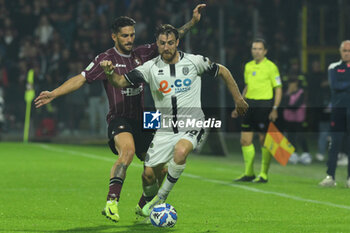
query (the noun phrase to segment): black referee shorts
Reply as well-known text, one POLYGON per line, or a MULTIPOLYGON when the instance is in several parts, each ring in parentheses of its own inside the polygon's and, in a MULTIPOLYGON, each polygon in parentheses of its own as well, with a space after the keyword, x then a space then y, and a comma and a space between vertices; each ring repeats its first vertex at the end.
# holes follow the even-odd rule
POLYGON ((132 119, 124 118, 114 118, 108 126, 108 135, 109 141, 108 143, 110 148, 114 154, 118 155, 118 152, 115 147, 114 136, 120 133, 124 132, 128 132, 132 134, 134 139, 135 147, 135 152, 138 158, 142 161, 144 161, 143 153, 147 152, 149 146, 153 139, 154 131, 150 130, 143 130, 143 126, 141 121, 137 121, 132 119))
POLYGON ((258 100, 246 99, 246 101, 249 105, 249 107, 246 114, 245 115, 242 120, 241 126, 241 130, 245 132, 257 132, 266 133, 269 124, 269 120, 268 117, 272 109, 273 104, 273 100, 258 100))

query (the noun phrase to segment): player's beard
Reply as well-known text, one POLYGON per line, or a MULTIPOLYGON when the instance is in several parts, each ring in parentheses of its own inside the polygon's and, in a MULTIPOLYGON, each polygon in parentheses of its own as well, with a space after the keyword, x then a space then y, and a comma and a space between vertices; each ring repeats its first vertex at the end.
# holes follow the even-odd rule
POLYGON ((129 43, 122 45, 124 44, 121 44, 118 40, 118 46, 122 53, 126 54, 130 54, 132 50, 133 46, 133 43, 129 43), (131 45, 130 48, 130 49, 125 46, 130 45, 131 45))
POLYGON ((171 51, 166 51, 165 53, 165 50, 162 54, 162 59, 168 62, 170 62, 174 59, 176 55, 176 51, 174 51, 174 53, 169 52, 171 51))

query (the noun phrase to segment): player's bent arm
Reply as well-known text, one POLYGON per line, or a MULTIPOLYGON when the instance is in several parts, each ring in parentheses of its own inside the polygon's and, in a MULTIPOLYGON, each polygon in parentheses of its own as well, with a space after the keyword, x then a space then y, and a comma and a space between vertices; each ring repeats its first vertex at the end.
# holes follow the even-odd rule
POLYGON ((236 106, 237 113, 240 115, 244 115, 248 108, 248 104, 245 101, 243 97, 240 92, 236 82, 235 81, 231 73, 225 66, 218 64, 219 68, 218 75, 221 76, 234 99, 236 106))
POLYGON ((196 6, 196 7, 193 11, 192 19, 184 25, 181 27, 177 29, 179 34, 179 38, 181 39, 192 27, 200 21, 201 15, 201 8, 202 10, 205 6, 206 8, 206 4, 200 4, 196 6))
POLYGON ((243 98, 235 81, 231 73, 225 66, 218 64, 219 68, 218 75, 221 76, 230 92, 233 97, 235 101, 237 101, 243 98))
POLYGON ((119 88, 122 87, 130 86, 130 83, 125 79, 124 75, 120 75, 114 72, 115 67, 114 66, 110 60, 104 60, 100 62, 100 65, 104 72, 109 82, 114 86, 119 88))
POLYGON ((114 86, 120 88, 126 87, 131 85, 130 84, 126 79, 124 75, 120 75, 113 72, 112 74, 108 74, 106 73, 107 78, 110 83, 114 86))

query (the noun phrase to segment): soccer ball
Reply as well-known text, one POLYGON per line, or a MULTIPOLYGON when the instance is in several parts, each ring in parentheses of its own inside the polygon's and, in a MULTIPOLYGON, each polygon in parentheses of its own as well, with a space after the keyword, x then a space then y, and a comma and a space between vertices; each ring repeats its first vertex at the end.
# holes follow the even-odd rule
POLYGON ((172 227, 176 224, 177 220, 177 214, 175 208, 169 204, 165 203, 163 203, 155 206, 150 214, 150 218, 152 225, 153 225, 157 227, 172 227))

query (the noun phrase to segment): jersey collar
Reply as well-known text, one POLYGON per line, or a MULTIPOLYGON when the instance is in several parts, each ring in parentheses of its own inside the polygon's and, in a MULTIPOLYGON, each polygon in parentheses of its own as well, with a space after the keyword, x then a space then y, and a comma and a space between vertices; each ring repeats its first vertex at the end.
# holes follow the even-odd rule
POLYGON ((262 61, 260 63, 256 63, 254 60, 255 65, 260 65, 266 62, 267 58, 265 56, 262 61))
POLYGON ((117 54, 123 57, 130 58, 131 57, 131 53, 128 55, 123 54, 118 51, 114 46, 113 48, 116 52, 117 54))
MULTIPOLYGON (((182 60, 184 56, 184 52, 183 52, 179 50, 178 49, 179 55, 179 59, 177 63, 174 64, 176 64, 182 60)), ((165 63, 161 57, 161 55, 159 55, 159 59, 165 64, 168 64, 166 63, 165 63)))
POLYGON ((180 61, 184 56, 184 52, 180 51, 178 51, 180 56, 180 60, 179 58, 180 61))

